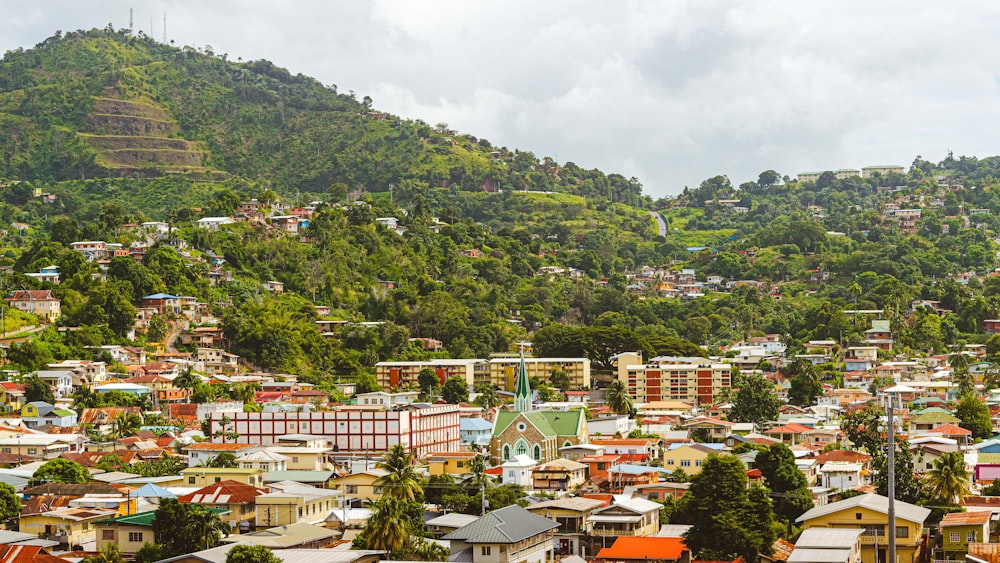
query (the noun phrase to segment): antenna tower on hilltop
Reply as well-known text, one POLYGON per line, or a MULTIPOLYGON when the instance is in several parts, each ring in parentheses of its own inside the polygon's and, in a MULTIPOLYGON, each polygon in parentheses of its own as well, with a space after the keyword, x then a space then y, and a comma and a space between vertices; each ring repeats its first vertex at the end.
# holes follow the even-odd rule
POLYGON ((163 30, 162 41, 163 43, 167 43, 167 33, 166 14, 164 10, 163 17, 163 30))
POLYGON ((130 37, 133 33, 133 8, 130 8, 129 13, 129 31, 130 37))

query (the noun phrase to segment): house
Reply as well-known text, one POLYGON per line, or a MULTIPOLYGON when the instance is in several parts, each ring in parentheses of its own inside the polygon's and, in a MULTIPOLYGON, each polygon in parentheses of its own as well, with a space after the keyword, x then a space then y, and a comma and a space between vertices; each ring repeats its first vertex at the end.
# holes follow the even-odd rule
POLYGON ((686 546, 682 538, 670 537, 618 537, 610 547, 606 547, 597 552, 596 563, 690 563, 692 556, 690 551, 686 546))
POLYGON ((662 467, 671 471, 679 468, 690 476, 700 473, 703 462, 709 455, 718 454, 722 448, 722 444, 708 444, 697 443, 693 444, 670 444, 665 452, 662 467))
POLYGON ((54 297, 51 290, 15 290, 10 296, 5 299, 10 306, 21 311, 41 317, 51 323, 57 321, 61 315, 61 301, 54 297))
POLYGON ((291 481, 269 483, 270 492, 256 497, 257 512, 256 517, 257 526, 281 526, 299 523, 323 525, 334 509, 342 506, 344 495, 341 491, 319 488, 291 481))
POLYGON ((180 471, 182 486, 195 487, 202 487, 227 480, 233 480, 246 484, 259 487, 263 486, 263 471, 259 469, 229 468, 189 467, 180 471))
POLYGON ((637 497, 662 502, 668 498, 679 499, 686 493, 690 486, 689 482, 681 482, 664 481, 644 485, 640 485, 635 487, 637 497))
POLYGON ((160 315, 169 313, 180 314, 180 304, 179 297, 164 293, 157 293, 142 297, 141 304, 142 308, 149 308, 156 309, 160 315))
POLYGON ((539 463, 527 455, 517 455, 501 465, 502 470, 501 479, 501 484, 515 484, 520 486, 525 489, 531 489, 532 483, 532 471, 539 463))
MULTIPOLYGON (((886 538, 887 530, 888 498, 880 495, 872 494, 864 494, 843 500, 815 507, 799 516, 796 520, 806 530, 814 528, 859 528, 864 530, 861 537, 861 563, 886 562, 886 538)), ((930 514, 931 510, 896 500, 895 505, 896 547, 897 563, 916 563, 919 554, 924 529, 923 523, 930 514)))
POLYGON ((530 512, 557 522, 559 526, 554 537, 555 549, 557 554, 564 557, 570 555, 585 555, 584 550, 585 540, 590 530, 589 516, 596 510, 609 504, 605 501, 581 497, 569 497, 543 501, 527 507, 530 512))
POLYGON ((594 511, 589 520, 593 527, 591 533, 592 537, 599 538, 603 547, 609 545, 608 538, 654 536, 659 530, 659 510, 663 506, 659 503, 639 498, 631 498, 594 511))
POLYGON ((855 488, 859 486, 867 483, 868 472, 861 463, 839 462, 828 462, 817 468, 821 478, 821 486, 823 487, 842 491, 855 488))
POLYGON ((661 469, 644 465, 628 464, 620 464, 608 469, 608 491, 615 494, 622 494, 626 488, 636 487, 654 483, 658 481, 660 474, 665 471, 661 469))
POLYGON ((335 478, 331 482, 332 489, 342 492, 351 506, 359 505, 364 501, 377 501, 381 496, 381 490, 375 486, 375 482, 387 473, 384 469, 369 469, 344 476, 335 478))
POLYGON ((61 427, 69 427, 77 425, 77 415, 75 411, 63 409, 57 409, 54 405, 41 401, 37 401, 26 404, 21 410, 21 417, 22 421, 27 428, 35 428, 42 425, 50 424, 61 427))
POLYGON ((611 455, 618 455, 622 462, 643 463, 660 459, 660 448, 663 441, 657 438, 623 438, 621 439, 592 439, 591 443, 605 448, 605 453, 611 455))
MULTIPOLYGON (((276 551, 279 558, 285 560, 283 554, 293 549, 303 553, 302 561, 319 561, 323 556, 324 551, 335 544, 338 532, 322 526, 304 523, 293 523, 293 524, 277 526, 255 532, 220 538, 220 544, 241 544, 260 545, 276 551)), ((370 551, 364 555, 371 555, 370 551)))
POLYGON ((964 559, 970 543, 990 542, 990 522, 992 514, 989 510, 968 512, 948 513, 939 524, 942 538, 942 549, 944 553, 944 558, 949 560, 964 559))
POLYGON ((445 474, 456 476, 467 475, 470 471, 470 464, 479 454, 475 452, 436 452, 428 455, 426 459, 428 466, 428 471, 431 476, 445 474))
POLYGON ((462 417, 459 421, 461 442, 463 446, 470 446, 475 445, 481 447, 487 447, 491 438, 493 427, 493 423, 478 417, 462 417))
POLYGON ((122 515, 100 519, 93 523, 96 533, 98 549, 104 549, 108 544, 116 545, 123 555, 132 556, 147 543, 154 544, 156 540, 152 527, 152 521, 155 516, 156 510, 152 510, 132 514, 122 515))
POLYGON ((444 536, 442 539, 450 541, 450 559, 468 561, 472 563, 492 563, 499 561, 506 563, 544 563, 555 559, 554 554, 553 535, 560 524, 549 519, 532 513, 516 504, 488 513, 477 520, 444 536))
POLYGON ((232 217, 205 217, 197 220, 197 227, 213 231, 219 230, 222 226, 232 224, 236 222, 232 217))
POLYGON ((178 497, 178 501, 188 503, 194 503, 218 510, 221 519, 228 524, 234 533, 244 533, 252 530, 256 520, 256 506, 255 502, 258 497, 267 493, 265 489, 230 480, 225 480, 201 488, 191 493, 178 497))
POLYGON ((610 476, 609 471, 620 463, 620 457, 616 455, 602 454, 581 457, 576 460, 588 466, 587 473, 588 479, 599 486, 605 483, 609 482, 610 476))
POLYGON ((222 453, 228 453, 233 455, 237 458, 251 452, 259 450, 260 446, 249 444, 226 443, 204 442, 197 442, 184 447, 182 450, 188 457, 188 466, 193 467, 205 465, 222 453))
POLYGON ((80 549, 84 544, 96 542, 94 524, 98 521, 118 515, 118 510, 103 508, 88 508, 63 508, 21 517, 19 523, 19 530, 26 533, 30 533, 42 538, 57 542, 68 550, 80 549))
POLYGON ((44 283, 45 282, 51 283, 56 286, 60 283, 60 279, 58 270, 58 266, 51 265, 42 268, 36 273, 25 273, 26 276, 44 283))
POLYGON ((532 485, 533 490, 569 491, 583 484, 586 479, 587 465, 582 463, 565 459, 557 459, 537 466, 531 471, 532 485))
POLYGON ((789 556, 786 561, 790 563, 861 563, 861 536, 864 530, 859 528, 832 529, 822 528, 812 528, 803 532, 795 543, 794 550, 789 556))
POLYGON ((690 438, 697 441, 703 441, 706 435, 709 440, 716 441, 721 441, 730 434, 731 430, 735 423, 706 416, 698 416, 685 423, 682 427, 687 430, 690 438))
POLYGON ((764 431, 765 435, 779 440, 789 446, 801 443, 810 443, 807 437, 808 433, 813 432, 814 428, 796 423, 791 423, 780 426, 764 431))
POLYGON ((267 473, 274 472, 281 472, 286 471, 286 462, 290 459, 286 456, 269 450, 260 450, 262 451, 248 452, 238 457, 235 461, 238 467, 246 469, 260 469, 267 473))
POLYGON ((460 513, 448 513, 425 522, 425 529, 434 539, 438 539, 458 529, 479 519, 479 515, 472 515, 460 513))

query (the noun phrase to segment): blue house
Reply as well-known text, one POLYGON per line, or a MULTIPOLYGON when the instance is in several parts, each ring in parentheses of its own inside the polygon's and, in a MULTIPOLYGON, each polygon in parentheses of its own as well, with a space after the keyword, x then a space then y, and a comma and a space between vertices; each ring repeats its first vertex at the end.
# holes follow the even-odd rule
POLYGON ((471 445, 488 446, 492 435, 493 427, 492 423, 481 418, 463 418, 460 418, 460 439, 462 444, 466 446, 471 445))

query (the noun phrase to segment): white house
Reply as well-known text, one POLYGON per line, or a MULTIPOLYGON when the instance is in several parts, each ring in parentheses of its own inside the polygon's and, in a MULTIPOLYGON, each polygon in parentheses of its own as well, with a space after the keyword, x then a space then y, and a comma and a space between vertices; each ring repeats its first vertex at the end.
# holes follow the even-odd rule
POLYGON ((538 465, 538 462, 530 457, 522 454, 513 456, 510 460, 501 465, 502 471, 501 484, 514 484, 522 486, 526 490, 532 489, 532 469, 538 465))

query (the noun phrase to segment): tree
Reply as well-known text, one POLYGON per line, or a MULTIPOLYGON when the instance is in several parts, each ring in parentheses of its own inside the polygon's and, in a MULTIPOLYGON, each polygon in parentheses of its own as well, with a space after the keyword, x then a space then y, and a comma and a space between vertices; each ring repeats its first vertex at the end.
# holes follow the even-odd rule
POLYGON ((418 375, 418 383, 421 395, 424 400, 432 400, 437 393, 440 385, 440 379, 433 369, 429 368, 422 368, 418 375))
POLYGON ((7 529, 11 528, 11 524, 19 515, 22 508, 22 504, 19 496, 13 486, 6 483, 0 483, 0 521, 6 525, 7 529))
POLYGON ((206 467, 215 468, 237 468, 238 466, 235 455, 228 452, 222 452, 206 461, 205 465, 206 467))
POLYGON ((28 402, 35 402, 40 401, 52 404, 55 402, 54 394, 50 385, 35 375, 25 378, 25 400, 28 402))
POLYGON ((975 393, 975 383, 968 369, 969 365, 968 357, 964 353, 960 352, 949 356, 949 364, 952 369, 952 381, 958 384, 958 391, 960 396, 963 396, 975 393))
POLYGON ((970 393, 962 396, 955 410, 955 416, 961 420, 960 427, 971 431, 973 439, 985 439, 992 436, 992 424, 989 406, 982 400, 978 398, 975 394, 970 393))
POLYGON ((716 559, 731 560, 741 555, 746 561, 756 561, 759 553, 770 553, 773 536, 773 516, 771 504, 764 491, 757 485, 748 492, 747 479, 742 462, 733 455, 720 456, 710 455, 704 462, 701 472, 693 478, 685 498, 683 512, 690 520, 691 528, 684 535, 686 545, 698 559, 716 559))
POLYGON ((390 556, 403 548, 411 532, 411 528, 403 507, 404 502, 395 496, 384 495, 372 505, 372 511, 359 538, 366 549, 383 550, 389 552, 390 556))
POLYGON ((785 371, 785 376, 791 376, 789 395, 789 403, 799 406, 809 406, 813 405, 817 397, 822 394, 822 385, 818 372, 812 363, 798 358, 785 371))
POLYGON ((969 484, 970 480, 965 465, 964 457, 961 451, 943 453, 934 463, 933 467, 926 476, 924 485, 932 500, 954 506, 959 505, 963 497, 970 494, 969 484))
POLYGON ((160 315, 157 315, 150 319, 149 327, 146 334, 147 339, 151 342, 162 342, 167 335, 168 331, 168 324, 162 319, 160 315))
POLYGON ((90 472, 80 464, 64 458, 57 458, 46 462, 37 469, 29 482, 29 486, 34 486, 50 482, 61 483, 73 483, 78 484, 87 483, 90 479, 90 472))
POLYGON ((564 392, 571 390, 571 382, 569 377, 565 370, 561 369, 554 369, 550 377, 550 382, 552 386, 564 392))
POLYGON ((776 393, 773 384, 757 374, 738 377, 739 391, 736 396, 730 416, 733 421, 740 422, 750 422, 760 425, 765 422, 777 419, 781 402, 776 393))
POLYGON ((85 558, 81 560, 81 563, 126 563, 125 559, 121 554, 118 545, 113 543, 106 543, 96 555, 85 558))
POLYGON ((233 547, 227 554, 225 563, 281 563, 282 560, 278 557, 268 548, 261 545, 240 544, 233 547))
POLYGON ((229 526, 222 521, 217 513, 204 506, 192 503, 182 503, 174 498, 163 498, 155 513, 151 525, 154 535, 159 543, 165 547, 168 558, 198 550, 208 549, 217 546, 222 535, 229 535, 229 526))
POLYGON ((605 401, 614 413, 621 414, 630 414, 633 408, 633 402, 626 386, 622 381, 616 379, 611 381, 605 391, 605 401))
POLYGON ((456 404, 469 401, 469 393, 468 386, 464 378, 459 375, 453 375, 447 379, 442 389, 442 398, 447 404, 456 404))
POLYGON ((477 395, 475 402, 482 407, 485 412, 495 407, 501 406, 504 402, 497 392, 497 387, 489 383, 476 385, 476 391, 477 395))
POLYGON ((388 472, 376 480, 373 484, 383 490, 383 497, 390 497, 405 501, 413 501, 418 499, 422 493, 419 479, 412 465, 412 457, 401 444, 394 444, 386 453, 383 460, 378 463, 378 467, 388 472))
POLYGON ((774 509, 775 515, 785 522, 790 530, 795 519, 813 506, 812 494, 809 490, 805 475, 797 468, 794 455, 786 445, 778 443, 770 446, 758 454, 755 461, 765 480, 766 486, 775 494, 774 509))

